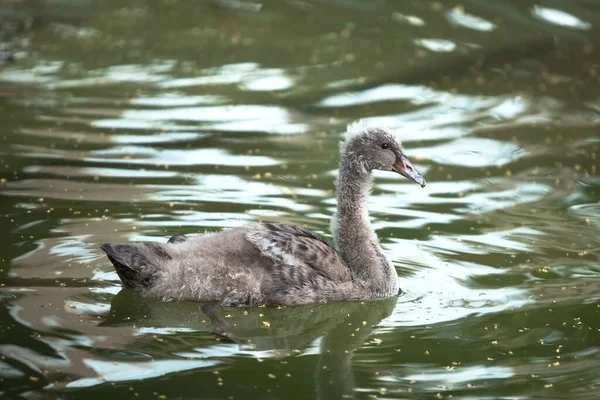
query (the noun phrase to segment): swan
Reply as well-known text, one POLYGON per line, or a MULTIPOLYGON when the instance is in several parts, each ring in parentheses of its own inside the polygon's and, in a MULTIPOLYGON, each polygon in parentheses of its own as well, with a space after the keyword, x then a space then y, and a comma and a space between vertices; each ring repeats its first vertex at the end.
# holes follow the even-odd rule
POLYGON ((340 158, 339 173, 336 181, 337 197, 337 211, 332 218, 332 233, 337 246, 333 247, 318 235, 300 226, 282 223, 262 223, 223 231, 217 234, 193 236, 175 235, 166 243, 138 242, 123 244, 102 243, 101 248, 109 258, 125 287, 140 292, 145 296, 167 300, 192 300, 217 303, 222 306, 295 305, 350 300, 362 300, 386 298, 399 294, 398 279, 394 266, 385 255, 369 221, 367 202, 372 182, 371 171, 376 170, 395 172, 424 187, 427 182, 408 159, 400 142, 386 129, 379 127, 369 127, 358 121, 349 125, 344 139, 340 145, 340 158))

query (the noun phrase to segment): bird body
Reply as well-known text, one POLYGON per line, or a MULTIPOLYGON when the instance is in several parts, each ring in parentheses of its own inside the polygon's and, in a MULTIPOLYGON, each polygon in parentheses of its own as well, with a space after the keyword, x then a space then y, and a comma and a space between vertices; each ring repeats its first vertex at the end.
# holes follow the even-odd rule
POLYGON ((304 228, 289 224, 264 223, 228 230, 215 234, 190 237, 175 235, 165 244, 153 242, 142 242, 126 244, 101 244, 102 248, 114 266, 124 285, 147 296, 169 300, 190 300, 216 302, 224 306, 295 305, 344 300, 360 300, 390 297, 398 293, 397 275, 394 266, 385 256, 376 235, 370 226, 366 204, 371 185, 371 170, 378 169, 397 172, 424 186, 425 181, 406 157, 401 146, 387 130, 380 128, 366 128, 360 125, 351 125, 341 148, 340 172, 337 181, 338 210, 332 219, 332 228, 337 247, 331 246, 318 235, 304 228))

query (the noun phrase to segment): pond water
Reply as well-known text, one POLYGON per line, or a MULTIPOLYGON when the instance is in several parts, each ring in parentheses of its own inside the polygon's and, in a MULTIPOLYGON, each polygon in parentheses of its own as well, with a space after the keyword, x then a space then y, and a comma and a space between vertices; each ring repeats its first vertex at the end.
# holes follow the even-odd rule
POLYGON ((416 1, 325 0, 101 1, 0 1, 2 55, 0 82, 0 398, 226 399, 387 398, 590 398, 600 391, 600 180, 596 172, 600 141, 600 5, 592 0, 416 1), (429 184, 425 189, 391 174, 377 173, 369 206, 373 225, 400 277, 403 295, 385 301, 329 304, 295 308, 220 309, 189 302, 163 302, 145 299, 123 288, 98 244, 138 240, 164 241, 173 234, 195 234, 264 221, 297 223, 330 238, 329 218, 335 209, 334 189, 339 143, 347 124, 358 119, 392 128, 429 184))

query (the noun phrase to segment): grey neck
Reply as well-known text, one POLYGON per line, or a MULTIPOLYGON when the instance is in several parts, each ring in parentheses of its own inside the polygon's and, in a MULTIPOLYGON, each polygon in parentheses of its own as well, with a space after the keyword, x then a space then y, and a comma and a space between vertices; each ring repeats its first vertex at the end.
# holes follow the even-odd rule
POLYGON ((339 251, 350 270, 356 282, 380 294, 390 294, 397 289, 397 275, 394 267, 385 256, 381 247, 379 241, 370 224, 368 215, 367 200, 371 188, 372 174, 344 157, 341 162, 337 185, 337 212, 334 223, 334 235, 339 251))

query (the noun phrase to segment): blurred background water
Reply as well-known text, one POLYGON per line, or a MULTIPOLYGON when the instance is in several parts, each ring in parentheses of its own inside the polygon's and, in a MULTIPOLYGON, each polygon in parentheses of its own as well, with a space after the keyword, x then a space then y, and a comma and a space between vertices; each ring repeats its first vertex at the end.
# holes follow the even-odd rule
POLYGON ((600 200, 597 168, 600 116, 600 2, 591 0, 414 1, 356 0, 127 0, 1 0, 0 7, 0 395, 6 398, 230 398, 575 398, 598 396, 600 381, 600 269, 599 258, 600 200), (424 190, 395 175, 377 174, 370 206, 373 224, 401 279, 404 295, 390 300, 366 303, 341 303, 298 308, 206 309, 195 303, 157 302, 124 290, 98 245, 104 241, 165 240, 174 233, 194 234, 262 221, 295 222, 329 237, 338 149, 346 124, 359 118, 392 128, 429 184, 424 190))

